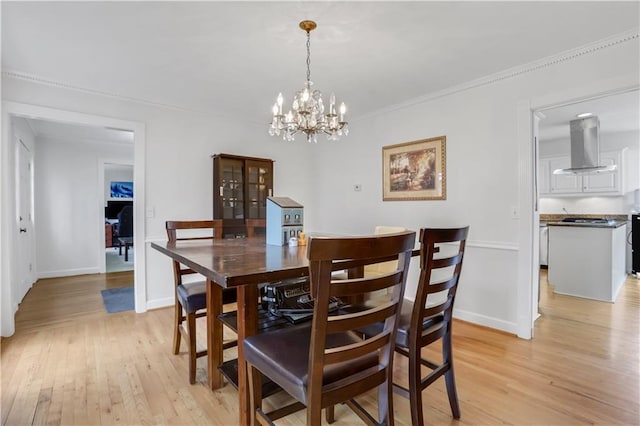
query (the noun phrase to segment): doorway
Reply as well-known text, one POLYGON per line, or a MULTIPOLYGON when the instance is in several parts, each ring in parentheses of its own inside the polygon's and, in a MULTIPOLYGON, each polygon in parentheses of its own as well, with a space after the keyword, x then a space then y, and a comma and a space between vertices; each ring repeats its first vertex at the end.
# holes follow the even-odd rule
MULTIPOLYGON (((134 228, 142 230, 135 235, 133 250, 135 254, 134 286, 135 312, 146 312, 146 281, 144 239, 144 177, 145 127, 142 123, 24 104, 7 101, 3 105, 3 122, 8 124, 7 129, 2 135, 6 156, 2 156, 2 169, 7 170, 8 184, 3 187, 8 191, 3 197, 3 229, 11 230, 15 227, 11 224, 18 208, 17 185, 17 168, 15 162, 17 155, 17 148, 14 144, 13 133, 13 119, 20 118, 38 120, 46 120, 57 123, 85 126, 100 127, 104 129, 115 129, 128 131, 133 137, 133 155, 136 166, 134 170, 134 179, 139 197, 134 198, 134 228)), ((18 229, 15 233, 9 232, 3 235, 2 252, 2 269, 2 300, 0 332, 2 336, 11 336, 15 329, 14 315, 19 293, 11 283, 17 282, 18 274, 17 261, 19 245, 18 229)), ((99 259, 105 260, 102 251, 98 257, 96 253, 94 268, 98 272, 99 259)), ((103 200, 96 200, 95 210, 103 209, 103 200)), ((38 227, 38 217, 34 216, 34 226, 38 227)), ((54 215, 49 215, 47 220, 53 220, 54 215)), ((93 223, 98 222, 96 213, 93 223)), ((97 227, 92 228, 97 232, 97 227)), ((92 189, 95 193, 95 185, 92 189)))
MULTIPOLYGON (((634 206, 634 193, 640 185, 637 165, 640 161, 639 91, 634 89, 611 92, 589 98, 537 110, 534 114, 534 135, 538 135, 535 163, 537 167, 537 201, 540 223, 540 236, 539 240, 540 266, 548 264, 543 254, 552 255, 553 251, 544 245, 548 240, 543 237, 547 230, 546 221, 565 216, 589 215, 621 219, 626 217, 634 206), (618 170, 612 173, 595 176, 557 176, 553 174, 553 169, 570 167, 570 121, 582 118, 583 114, 589 114, 599 120, 599 164, 608 164, 617 162, 618 170), (575 182, 581 179, 583 183, 576 186, 575 182)), ((553 283, 549 283, 546 269, 541 269, 538 282, 538 297, 552 298, 557 301, 568 300, 554 293, 553 283)), ((630 245, 627 251, 626 271, 630 270, 630 245)))
POLYGON ((123 243, 122 238, 133 238, 133 232, 129 215, 132 211, 134 189, 133 184, 134 164, 129 162, 125 163, 121 161, 105 160, 102 165, 103 182, 100 186, 103 194, 104 204, 104 224, 105 242, 104 246, 105 268, 106 273, 129 271, 134 269, 135 261, 135 254, 127 240, 123 243))

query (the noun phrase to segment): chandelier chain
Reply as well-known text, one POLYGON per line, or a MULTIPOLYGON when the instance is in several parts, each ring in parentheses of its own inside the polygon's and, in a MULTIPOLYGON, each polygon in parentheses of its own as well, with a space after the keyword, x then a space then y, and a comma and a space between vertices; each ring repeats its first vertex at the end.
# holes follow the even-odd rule
POLYGON ((307 81, 310 81, 310 33, 311 32, 307 31, 307 40, 306 44, 307 52, 307 57, 306 61, 307 69, 307 81))

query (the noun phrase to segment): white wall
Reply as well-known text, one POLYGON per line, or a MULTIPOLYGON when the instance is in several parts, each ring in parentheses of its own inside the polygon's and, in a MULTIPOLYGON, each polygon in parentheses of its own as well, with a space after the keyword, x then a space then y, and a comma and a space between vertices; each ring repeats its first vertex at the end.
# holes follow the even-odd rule
POLYGON ((520 206, 532 190, 521 186, 520 164, 531 164, 530 136, 524 139, 530 144, 521 150, 518 144, 518 105, 523 102, 541 107, 547 102, 567 101, 623 87, 639 85, 638 44, 637 40, 536 67, 531 72, 513 73, 513 78, 499 79, 469 89, 410 103, 352 123, 352 133, 338 149, 331 145, 322 146, 318 151, 317 164, 331 164, 331 169, 341 173, 322 173, 322 179, 315 181, 316 205, 333 207, 322 208, 321 229, 348 232, 366 232, 378 224, 406 226, 410 228, 470 225, 470 237, 457 304, 456 315, 460 318, 514 332, 518 321, 518 292, 523 291, 519 273, 521 247, 534 243, 521 231, 531 227, 511 218, 511 206, 520 206), (447 136, 447 201, 382 201, 382 146, 439 136, 447 136), (362 192, 353 192, 353 183, 362 184, 362 192), (529 157, 520 158, 524 151, 529 157))
POLYGON ((100 258, 105 255, 99 242, 105 228, 99 226, 100 209, 103 205, 103 195, 99 185, 99 163, 103 158, 118 159, 131 162, 133 155, 133 145, 76 141, 64 141, 38 138, 34 169, 35 185, 35 200, 37 263, 38 276, 42 278, 93 273, 99 273, 100 258), (73 167, 69 167, 72 158, 73 167))
MULTIPOLYGON (((369 233, 378 225, 398 225, 410 227, 471 225, 470 239, 456 311, 458 317, 515 333, 518 320, 518 293, 523 291, 522 265, 530 265, 529 248, 531 227, 511 218, 512 206, 526 205, 531 188, 522 186, 521 166, 531 164, 530 150, 518 143, 530 144, 530 136, 520 137, 519 106, 524 102, 543 106, 546 99, 558 101, 589 96, 600 92, 638 84, 638 43, 636 39, 575 55, 502 78, 495 78, 438 96, 426 98, 351 122, 351 134, 338 143, 311 145, 301 142, 292 144, 269 138, 264 123, 252 124, 203 114, 167 110, 14 79, 3 80, 3 97, 8 100, 114 117, 146 123, 146 207, 155 209, 155 217, 146 220, 144 231, 147 241, 165 240, 163 224, 167 218, 191 219, 211 216, 211 154, 223 152, 273 158, 275 162, 275 195, 288 196, 305 205, 305 226, 307 230, 352 233, 369 233), (447 201, 382 201, 381 146, 431 137, 447 135, 447 201), (362 192, 353 192, 354 183, 362 184, 362 192)), ((170 304, 172 292, 170 261, 147 246, 147 307, 170 304)), ((520 212, 529 221, 532 212, 520 212)))

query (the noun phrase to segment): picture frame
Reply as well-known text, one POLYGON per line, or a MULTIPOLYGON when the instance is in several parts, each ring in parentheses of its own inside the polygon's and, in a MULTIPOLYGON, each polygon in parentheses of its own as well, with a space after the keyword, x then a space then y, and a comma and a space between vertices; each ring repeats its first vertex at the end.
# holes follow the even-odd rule
POLYGON ((446 200, 446 135, 437 137, 382 147, 383 167, 383 201, 420 200, 446 200))
POLYGON ((133 182, 125 181, 111 181, 110 184, 110 197, 114 199, 133 199, 133 182))

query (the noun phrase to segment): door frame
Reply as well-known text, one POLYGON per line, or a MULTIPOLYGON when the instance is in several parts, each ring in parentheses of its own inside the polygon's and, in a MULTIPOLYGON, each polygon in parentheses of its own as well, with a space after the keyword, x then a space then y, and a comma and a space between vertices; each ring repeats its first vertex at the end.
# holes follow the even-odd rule
POLYGON ((11 306, 15 297, 10 284, 16 277, 14 257, 17 244, 17 231, 11 223, 15 209, 15 166, 13 161, 15 148, 13 142, 12 117, 20 117, 49 120, 72 124, 117 128, 134 132, 134 183, 136 190, 134 197, 134 255, 136 259, 134 273, 134 288, 135 310, 138 313, 146 312, 146 251, 145 240, 146 236, 145 223, 145 159, 146 130, 145 124, 141 122, 117 119, 100 115, 88 114, 22 103, 2 101, 2 142, 0 159, 1 173, 0 200, 3 204, 0 213, 0 252, 0 336, 11 336, 15 330, 14 312, 11 306))

